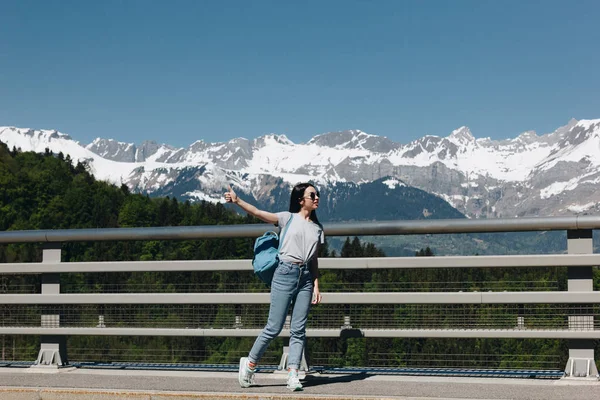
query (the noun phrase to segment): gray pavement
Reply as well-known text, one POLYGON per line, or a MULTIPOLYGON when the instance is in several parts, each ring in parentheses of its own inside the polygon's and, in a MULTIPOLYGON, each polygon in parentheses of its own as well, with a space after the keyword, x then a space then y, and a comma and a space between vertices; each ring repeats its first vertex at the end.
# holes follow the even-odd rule
POLYGON ((0 400, 14 400, 103 399, 177 400, 192 399, 314 399, 333 398, 364 399, 370 398, 455 400, 460 399, 482 399, 549 400, 554 399, 595 400, 600 399, 600 382, 596 380, 568 380, 489 378, 375 375, 332 375, 308 374, 303 381, 305 388, 303 392, 290 393, 285 387, 285 373, 261 373, 256 375, 259 386, 246 389, 239 388, 236 373, 226 372, 74 369, 74 368, 56 370, 13 368, 0 368, 0 400))

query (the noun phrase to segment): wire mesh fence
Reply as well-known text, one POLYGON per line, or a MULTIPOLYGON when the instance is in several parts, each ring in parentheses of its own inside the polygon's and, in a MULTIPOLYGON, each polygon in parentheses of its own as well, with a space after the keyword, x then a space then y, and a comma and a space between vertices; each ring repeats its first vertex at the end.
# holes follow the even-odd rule
MULTIPOLYGON (((544 329, 587 330, 599 329, 600 304, 358 304, 344 305, 322 304, 311 309, 308 328, 337 330, 366 329, 411 330, 418 329, 487 329, 510 330, 544 329)), ((451 339, 441 345, 434 339, 385 339, 340 337, 336 338, 310 338, 308 354, 311 364, 331 367, 360 366, 379 368, 449 368, 560 369, 565 365, 567 348, 561 341, 532 339, 523 341, 534 345, 519 345, 518 341, 506 339, 492 347, 486 345, 490 339, 480 339, 465 346, 457 345, 462 339, 451 339), (492 352, 500 348, 502 354, 492 352)), ((261 329, 267 320, 269 304, 180 304, 30 305, 8 304, 0 305, 0 327, 142 328, 219 329, 243 328, 261 329)), ((321 288, 323 292, 445 292, 500 291, 557 291, 566 289, 566 268, 497 270, 487 275, 471 269, 414 274, 410 271, 336 271, 322 277, 321 288)), ((153 338, 144 336, 138 338, 73 336, 68 339, 69 360, 75 362, 100 362, 216 364, 235 365, 251 346, 254 338, 182 337, 153 338)), ((251 271, 235 272, 198 272, 61 274, 60 293, 245 293, 268 292, 268 288, 253 277, 251 271)), ((39 337, 27 337, 23 343, 5 334, 1 355, 2 361, 35 360, 39 347, 39 337)), ((41 293, 40 277, 33 275, 1 276, 0 293, 41 293)), ((278 339, 261 361, 265 364, 278 365, 284 339, 278 339)))
MULTIPOLYGON (((549 291, 566 290, 566 268, 560 267, 552 268, 504 268, 487 270, 470 268, 459 269, 391 270, 323 270, 320 284, 323 292, 454 292, 485 291, 549 291)), ((60 274, 60 289, 62 293, 245 293, 268 292, 268 287, 254 277, 250 266, 248 271, 140 272, 80 273, 60 274)), ((0 293, 41 293, 40 275, 0 275, 0 293)))
MULTIPOLYGON (((442 368, 465 369, 481 368, 486 369, 520 369, 559 370, 563 365, 563 357, 556 355, 541 355, 531 354, 509 355, 481 354, 418 353, 367 352, 363 361, 350 366, 360 366, 374 368, 442 368)), ((346 358, 342 352, 320 352, 311 355, 312 362, 316 365, 339 367, 346 366, 346 358)), ((356 363, 356 356, 351 360, 356 363)))
MULTIPOLYGON (((452 269, 447 268, 431 269, 323 270, 320 281, 322 291, 329 292, 431 292, 488 291, 542 291, 565 290, 567 280, 566 267, 523 268, 480 269, 474 268, 452 269)), ((66 293, 179 293, 207 293, 268 292, 268 288, 254 276, 249 264, 248 270, 240 271, 148 272, 116 273, 95 273, 61 274, 61 292, 66 293)))
MULTIPOLYGON (((306 354, 310 365, 315 368, 322 367, 333 368, 348 367, 393 368, 518 369, 561 370, 567 358, 564 342, 558 340, 551 342, 536 339, 524 350, 522 341, 499 339, 463 339, 450 341, 443 339, 414 339, 356 338, 352 339, 332 338, 308 338, 306 354), (496 354, 485 351, 499 344, 514 354, 496 354), (552 350, 552 355, 539 353, 552 350)), ((246 356, 255 338, 109 337, 69 337, 67 343, 68 362, 85 364, 106 363, 139 363, 172 365, 176 364, 236 366, 240 357, 246 356)), ((23 361, 32 363, 37 356, 39 342, 31 337, 1 335, 0 340, 2 347, 0 353, 0 361, 6 363, 23 361)), ((284 339, 278 338, 271 345, 260 361, 263 366, 277 366, 281 359, 284 339)))
MULTIPOLYGON (((90 348, 68 347, 69 358, 70 362, 101 363, 149 363, 184 364, 207 365, 205 364, 237 365, 241 357, 247 356, 248 350, 234 349, 226 351, 210 350, 184 349, 164 349, 140 348, 127 349, 103 348, 90 348)), ((266 352, 261 360, 264 365, 277 365, 281 357, 281 350, 277 350, 271 349, 266 352)))
MULTIPOLYGON (((599 329, 600 304, 530 304, 526 306, 517 304, 455 304, 333 305, 322 304, 310 310, 308 328, 337 329, 343 326, 359 329, 555 329, 586 330, 599 329)), ((261 329, 268 318, 269 304, 223 304, 219 305, 203 304, 100 305, 20 305, 6 304, 0 306, 0 326, 21 327, 103 327, 155 328, 208 329, 239 328, 261 329)))
MULTIPOLYGON (((371 281, 367 286, 363 283, 347 283, 325 282, 322 286, 323 292, 456 292, 481 291, 557 291, 559 286, 557 281, 538 280, 540 281, 501 281, 491 282, 487 281, 471 282, 386 282, 371 281)), ((192 284, 132 283, 75 286, 71 285, 64 285, 61 289, 63 293, 242 293, 268 292, 269 290, 266 286, 253 283, 224 283, 217 285, 213 283, 196 283, 192 284)), ((18 288, 12 290, 17 293, 18 288)))
POLYGON ((25 294, 32 293, 39 293, 41 290, 41 284, 39 276, 13 275, 0 275, 0 294, 16 294, 21 293, 25 294))
POLYGON ((6 362, 19 361, 32 361, 37 358, 39 350, 39 339, 31 337, 21 337, 13 335, 0 335, 0 342, 1 346, 0 353, 0 361, 6 362))
MULTIPOLYGON (((493 340, 463 340, 449 346, 447 341, 442 340, 394 339, 369 338, 352 339, 330 338, 310 338, 308 342, 307 357, 311 366, 339 367, 404 368, 455 368, 548 369, 561 369, 567 356, 559 350, 553 355, 524 353, 521 346, 521 354, 498 354, 486 353, 486 349, 494 345, 493 340), (423 344, 429 349, 447 348, 445 352, 434 352, 422 349, 423 344)), ((138 342, 133 350, 109 348, 77 347, 75 342, 69 348, 70 359, 74 361, 168 363, 237 365, 240 357, 246 356, 255 338, 215 339, 209 344, 200 340, 183 341, 174 338, 162 342, 164 349, 146 348, 157 344, 148 339, 145 344, 138 342), (195 348, 181 349, 185 346, 196 346, 195 348), (211 345, 211 351, 203 346, 211 345)), ((283 341, 279 340, 271 345, 261 360, 261 365, 278 365, 282 355, 282 347, 283 341)), ((508 340, 504 345, 506 349, 517 351, 522 343, 508 340)), ((530 346, 529 350, 539 350, 541 341, 530 346)), ((560 344, 557 340, 552 346, 560 349, 560 344)))

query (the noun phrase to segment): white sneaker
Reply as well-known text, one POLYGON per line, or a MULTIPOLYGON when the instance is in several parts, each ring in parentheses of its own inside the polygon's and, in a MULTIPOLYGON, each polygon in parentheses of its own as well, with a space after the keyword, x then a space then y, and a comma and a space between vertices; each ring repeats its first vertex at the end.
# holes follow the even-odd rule
POLYGON ((297 370, 290 370, 288 374, 287 385, 287 389, 289 389, 293 391, 302 391, 303 387, 299 379, 297 370))
POLYGON ((239 383, 242 388, 247 388, 256 385, 254 378, 255 371, 251 369, 248 364, 248 359, 249 358, 245 357, 240 358, 238 379, 239 383))

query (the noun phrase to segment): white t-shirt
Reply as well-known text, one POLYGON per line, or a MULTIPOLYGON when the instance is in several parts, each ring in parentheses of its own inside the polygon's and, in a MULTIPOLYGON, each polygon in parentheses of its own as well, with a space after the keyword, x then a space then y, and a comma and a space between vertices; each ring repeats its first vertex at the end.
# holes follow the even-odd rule
POLYGON ((278 220, 278 224, 281 228, 281 233, 283 233, 289 219, 289 226, 286 231, 279 249, 280 259, 283 261, 304 264, 311 260, 316 255, 319 242, 324 244, 324 234, 322 228, 317 224, 309 220, 304 219, 297 213, 293 214, 287 211, 276 213, 278 220))

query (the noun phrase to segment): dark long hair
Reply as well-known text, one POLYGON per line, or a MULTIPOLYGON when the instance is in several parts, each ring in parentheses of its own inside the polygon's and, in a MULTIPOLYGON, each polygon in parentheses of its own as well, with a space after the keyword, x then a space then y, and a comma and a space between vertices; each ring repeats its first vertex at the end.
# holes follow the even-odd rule
MULTIPOLYGON (((299 183, 294 186, 291 192, 290 203, 289 208, 289 212, 293 213, 297 213, 300 211, 301 207, 300 203, 303 199, 305 190, 309 187, 312 187, 316 189, 314 185, 310 183, 306 182, 307 183, 299 183)), ((322 224, 318 220, 315 209, 313 210, 309 216, 310 220, 318 225, 322 228, 322 224)))

